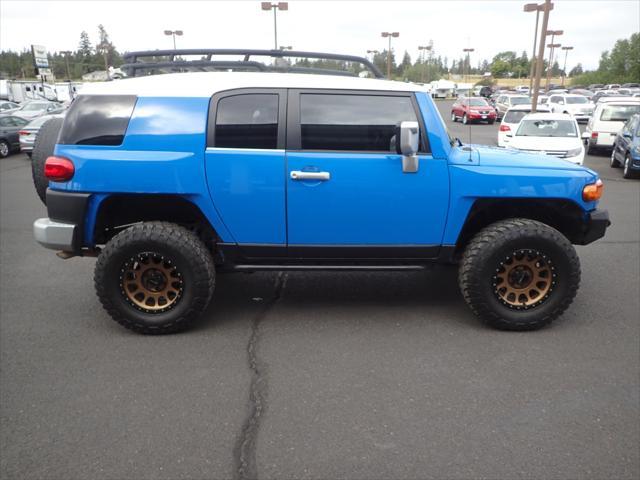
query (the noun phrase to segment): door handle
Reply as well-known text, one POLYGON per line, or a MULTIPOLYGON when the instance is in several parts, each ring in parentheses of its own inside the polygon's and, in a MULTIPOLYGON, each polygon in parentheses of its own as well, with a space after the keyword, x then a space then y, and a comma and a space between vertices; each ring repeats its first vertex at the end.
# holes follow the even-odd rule
POLYGON ((290 178, 293 180, 311 180, 326 181, 330 180, 330 172, 320 172, 298 171, 295 170, 290 172, 290 178))

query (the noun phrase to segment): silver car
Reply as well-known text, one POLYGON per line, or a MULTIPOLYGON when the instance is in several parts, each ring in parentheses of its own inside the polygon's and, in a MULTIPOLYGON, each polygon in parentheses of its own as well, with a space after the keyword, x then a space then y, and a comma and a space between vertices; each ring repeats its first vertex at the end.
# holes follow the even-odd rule
POLYGON ((44 101, 31 101, 23 104, 19 109, 12 112, 13 115, 29 120, 43 115, 50 114, 59 113, 65 110, 64 106, 56 102, 44 101))
POLYGON ((20 149, 30 157, 33 151, 34 144, 38 133, 41 127, 49 120, 55 118, 63 118, 66 112, 59 114, 51 114, 38 117, 31 121, 20 129, 19 134, 20 149))

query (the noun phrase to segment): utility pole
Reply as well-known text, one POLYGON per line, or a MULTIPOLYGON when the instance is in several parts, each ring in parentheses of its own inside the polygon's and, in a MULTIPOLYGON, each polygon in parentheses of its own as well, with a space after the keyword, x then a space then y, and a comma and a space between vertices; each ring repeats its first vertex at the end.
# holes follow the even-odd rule
POLYGON ((565 46, 561 49, 565 51, 565 56, 563 70, 562 82, 562 86, 564 86, 566 75, 567 77, 566 68, 568 51, 573 49, 575 47, 571 46, 565 46))
POLYGON ((274 50, 278 50, 277 29, 277 10, 288 11, 288 2, 280 2, 276 3, 266 2, 261 2, 261 10, 266 11, 273 10, 274 26, 274 50))
POLYGON ((540 42, 538 48, 538 55, 536 59, 536 69, 532 102, 532 112, 535 113, 537 109, 538 92, 540 87, 540 83, 543 67, 543 60, 546 38, 546 33, 548 25, 549 15, 550 11, 553 9, 553 5, 550 0, 545 0, 543 7, 543 18, 540 42))
POLYGON ((396 38, 399 37, 399 32, 382 32, 381 35, 383 37, 388 37, 388 41, 387 64, 387 77, 390 81, 391 77, 391 39, 392 37, 396 38))
MULTIPOLYGON (((69 55, 73 54, 72 53, 71 51, 61 51, 60 53, 64 55, 65 57, 66 70, 67 76, 67 80, 70 80, 70 76, 69 59, 69 55)), ((566 63, 566 56, 565 58, 565 65, 566 63)))
POLYGON ((524 5, 524 12, 536 11, 536 19, 534 35, 533 51, 531 61, 530 72, 529 76, 530 80, 529 91, 531 92, 533 85, 533 81, 534 73, 536 62, 536 46, 538 33, 538 29, 539 13, 544 10, 544 4, 540 5, 533 3, 524 5))
POLYGON ((553 57, 554 49, 559 47, 562 45, 554 43, 555 36, 559 36, 563 34, 563 30, 556 30, 552 31, 546 31, 546 35, 552 35, 551 43, 546 46, 550 48, 550 54, 547 71, 546 90, 548 91, 550 86, 551 72, 553 64, 553 57))
POLYGON ((425 79, 425 77, 424 53, 425 51, 429 51, 429 53, 432 49, 432 45, 429 45, 425 46, 418 46, 418 49, 420 53, 421 63, 421 83, 424 83, 425 79))

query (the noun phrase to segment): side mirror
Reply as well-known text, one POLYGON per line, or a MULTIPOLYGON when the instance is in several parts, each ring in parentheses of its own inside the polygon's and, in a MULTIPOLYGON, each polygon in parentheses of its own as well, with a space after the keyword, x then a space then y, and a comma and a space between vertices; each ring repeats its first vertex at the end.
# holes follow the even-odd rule
POLYGON ((590 137, 591 136, 589 132, 586 131, 582 133, 581 136, 582 139, 588 140, 590 137))
POLYGON ((632 133, 629 131, 623 131, 622 134, 623 137, 631 139, 632 137, 632 133))
POLYGON ((397 145, 397 150, 402 156, 402 165, 403 173, 415 173, 418 171, 419 161, 417 154, 419 147, 419 126, 418 122, 412 121, 402 121, 397 128, 396 138, 400 139, 397 145))

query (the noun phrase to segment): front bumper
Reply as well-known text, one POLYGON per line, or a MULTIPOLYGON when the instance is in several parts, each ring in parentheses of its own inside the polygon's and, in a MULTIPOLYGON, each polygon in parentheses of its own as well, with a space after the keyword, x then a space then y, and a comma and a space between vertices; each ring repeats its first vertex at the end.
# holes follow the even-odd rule
POLYGON ((606 230, 611 224, 608 211, 606 210, 594 210, 588 214, 588 218, 584 225, 582 233, 576 244, 581 245, 586 245, 595 241, 601 238, 605 235, 606 230))
POLYGON ((47 202, 48 218, 41 218, 36 220, 33 225, 34 237, 38 243, 47 248, 69 252, 77 252, 81 250, 83 245, 85 218, 90 195, 86 193, 71 193, 47 189, 47 202))

